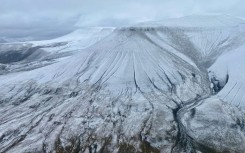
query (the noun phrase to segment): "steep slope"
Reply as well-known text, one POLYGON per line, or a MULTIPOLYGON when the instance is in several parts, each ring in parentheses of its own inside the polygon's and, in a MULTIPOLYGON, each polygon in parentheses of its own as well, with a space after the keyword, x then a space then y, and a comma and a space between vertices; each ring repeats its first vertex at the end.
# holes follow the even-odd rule
POLYGON ((162 32, 157 31, 157 35, 154 36, 159 39, 164 40, 165 44, 167 44, 179 51, 191 57, 192 60, 200 63, 206 67, 210 67, 213 63, 221 54, 231 50, 235 49, 244 44, 245 40, 244 38, 245 32, 244 28, 245 26, 245 20, 243 19, 230 16, 226 15, 218 15, 214 16, 191 16, 174 19, 163 21, 148 23, 144 23, 140 24, 144 26, 163 27, 162 32), (196 56, 197 52, 201 54, 201 56, 196 56))
POLYGON ((34 70, 17 74, 10 74, 1 77, 2 97, 5 114, 2 119, 5 123, 1 128, 3 135, 15 129, 21 130, 17 137, 25 136, 25 139, 16 140, 9 138, 2 142, 2 151, 10 151, 21 150, 26 151, 30 149, 23 147, 28 144, 30 139, 36 140, 32 143, 33 149, 41 150, 44 145, 46 151, 50 151, 64 143, 70 139, 76 139, 72 136, 82 135, 83 143, 79 144, 84 150, 95 143, 84 136, 96 135, 98 138, 96 144, 103 148, 106 147, 111 150, 115 150, 117 146, 121 146, 129 140, 136 149, 138 145, 144 145, 149 141, 156 141, 155 146, 170 151, 174 141, 174 127, 170 123, 175 121, 172 115, 172 109, 175 109, 177 105, 204 93, 208 93, 208 80, 206 75, 195 66, 177 55, 162 48, 153 42, 145 35, 145 29, 141 30, 135 29, 135 31, 119 29, 106 38, 80 53, 74 56, 55 64, 34 70), (44 129, 51 132, 46 137, 44 133, 37 137, 39 131, 43 124, 48 126, 44 129), (24 121, 18 127, 15 122, 11 122, 11 118, 17 118, 24 121), (9 94, 7 95, 3 93, 10 92, 15 93, 20 90, 24 92, 17 95, 9 94), (154 140, 156 135, 152 132, 158 130, 160 134, 158 140, 154 140), (104 147, 106 138, 110 140, 110 145, 104 147), (14 150, 9 146, 18 142, 19 145, 15 145, 14 150), (25 87, 18 84, 21 82, 30 87, 25 87), (170 139, 162 142, 166 135, 170 139), (6 129, 6 126, 12 127, 15 125, 13 129, 6 129), (49 119, 51 114, 55 120, 49 119), (32 114, 28 118, 26 114, 32 114), (15 113, 16 109, 21 111, 15 113), (78 127, 74 126, 75 121, 78 127), (58 122, 58 126, 53 126, 58 122), (132 139, 137 136, 137 140, 132 139), (157 122, 152 122, 156 120, 160 120, 157 122), (80 129, 85 127, 84 131, 80 129), (121 132, 122 136, 118 137, 121 132), (90 115, 89 119, 85 119, 90 115), (27 134, 31 131, 32 134, 27 134))
POLYGON ((55 39, 43 41, 39 41, 29 42, 35 45, 33 46, 42 46, 51 45, 50 49, 48 46, 45 50, 46 50, 50 52, 75 52, 88 47, 92 45, 105 37, 111 33, 112 33, 115 28, 111 27, 105 28, 107 27, 95 27, 91 28, 84 28, 76 30, 72 32, 71 33, 55 39), (54 46, 50 44, 56 44, 59 43, 66 43, 63 45, 57 45, 53 47, 54 46))
POLYGON ((245 53, 245 49, 244 45, 237 49, 227 53, 221 56, 210 68, 210 75, 216 80, 216 84, 217 88, 221 88, 221 90, 218 94, 217 96, 222 99, 222 100, 232 104, 240 107, 244 107, 245 105, 244 100, 245 86, 244 88, 245 79, 244 75, 245 77, 244 71, 245 73, 244 65, 245 65, 244 61, 245 53))
POLYGON ((72 55, 77 53, 83 49, 90 46, 108 35, 115 29, 113 28, 87 28, 83 29, 79 29, 67 35, 51 40, 40 41, 30 42, 26 42, 8 43, 0 44, 0 62, 5 68, 0 70, 0 74, 7 73, 11 73, 21 71, 25 71, 34 69, 52 64, 56 62, 64 59, 72 55))
MULTIPOLYGON (((79 35, 86 31, 79 31, 59 39, 45 42, 32 42, 37 45, 63 43, 64 48, 58 45, 43 50, 47 53, 52 52, 71 52, 77 49, 76 53, 64 58, 57 56, 56 61, 44 66, 30 70, 25 69, 21 72, 9 73, 4 73, 0 77, 0 115, 0 152, 121 152, 155 152, 205 152, 241 152, 245 147, 244 131, 242 127, 244 117, 242 109, 240 110, 212 96, 212 90, 210 86, 211 82, 208 77, 208 68, 222 79, 222 73, 218 73, 219 68, 223 70, 222 63, 229 53, 235 53, 234 58, 242 54, 239 49, 244 43, 244 29, 236 27, 243 26, 244 20, 232 20, 221 17, 209 17, 201 23, 195 17, 190 20, 196 24, 186 26, 190 19, 182 19, 176 24, 160 23, 162 24, 150 23, 145 26, 118 28, 110 32, 100 33, 101 29, 91 34, 90 39, 81 39, 79 35), (227 24, 217 24, 220 19, 227 24), (225 140, 226 134, 231 135, 229 139, 225 140), (219 134, 219 140, 214 136, 219 134), (207 26, 211 21, 213 25, 207 26), (225 124, 226 128, 220 128, 225 124)), ((237 72, 232 66, 227 84, 217 95, 221 95, 225 88, 230 88, 229 82, 237 72)))

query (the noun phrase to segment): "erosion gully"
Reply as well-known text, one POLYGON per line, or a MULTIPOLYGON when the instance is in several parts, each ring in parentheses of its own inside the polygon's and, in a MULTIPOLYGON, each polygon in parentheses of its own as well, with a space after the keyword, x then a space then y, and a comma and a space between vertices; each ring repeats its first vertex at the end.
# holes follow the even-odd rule
MULTIPOLYGON (((191 112, 195 113, 195 108, 203 103, 205 100, 206 99, 210 98, 213 94, 211 91, 212 90, 210 87, 210 90, 208 94, 202 95, 198 95, 193 99, 190 100, 186 102, 184 102, 176 106, 178 107, 173 110, 174 120, 176 121, 178 130, 176 141, 173 147, 172 148, 171 153, 217 153, 216 151, 198 142, 188 134, 188 127, 184 126, 184 124, 182 120, 183 117, 186 113, 191 112)), ((212 82, 213 81, 209 82, 212 83, 212 82)))

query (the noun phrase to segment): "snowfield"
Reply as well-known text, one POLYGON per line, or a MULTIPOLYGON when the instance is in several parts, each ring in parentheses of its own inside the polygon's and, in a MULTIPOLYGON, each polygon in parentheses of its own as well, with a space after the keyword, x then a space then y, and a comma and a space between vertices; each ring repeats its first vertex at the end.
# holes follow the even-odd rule
POLYGON ((244 108, 245 58, 245 20, 224 15, 216 16, 192 16, 164 21, 143 23, 132 27, 110 28, 86 28, 75 31, 62 37, 50 40, 20 43, 4 43, 0 45, 0 152, 9 153, 42 152, 72 153, 113 152, 125 153, 132 152, 153 153, 230 152, 244 153, 245 147, 245 114, 244 108))

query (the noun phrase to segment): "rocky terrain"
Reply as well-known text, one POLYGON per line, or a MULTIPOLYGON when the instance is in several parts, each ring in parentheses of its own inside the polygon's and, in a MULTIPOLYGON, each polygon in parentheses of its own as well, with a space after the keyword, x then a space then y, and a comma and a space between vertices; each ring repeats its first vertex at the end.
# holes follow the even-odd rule
POLYGON ((167 153, 243 153, 245 149, 245 118, 244 101, 245 65, 244 61, 245 39, 245 20, 229 16, 194 16, 163 21, 142 23, 131 27, 111 28, 85 28, 53 40, 19 43, 0 43, 0 153, 49 153, 53 152, 60 153, 167 153))

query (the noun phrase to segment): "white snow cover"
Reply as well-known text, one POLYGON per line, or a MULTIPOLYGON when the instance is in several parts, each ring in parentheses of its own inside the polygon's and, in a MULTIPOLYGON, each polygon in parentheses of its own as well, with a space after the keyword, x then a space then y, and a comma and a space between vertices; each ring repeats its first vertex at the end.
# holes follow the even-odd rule
POLYGON ((78 51, 85 48, 90 46, 102 39, 111 33, 112 33, 115 28, 111 27, 94 27, 90 28, 82 28, 74 31, 69 34, 63 36, 55 39, 50 40, 40 41, 28 42, 34 44, 34 46, 47 45, 55 43, 62 43, 66 42, 68 44, 64 45, 55 47, 47 48, 45 50, 53 52, 56 51, 61 52, 74 51, 78 51))
MULTIPOLYGON (((221 109, 215 113, 215 108, 223 107, 220 98, 234 105, 226 105, 225 111, 237 105, 244 106, 243 101, 245 77, 244 62, 245 37, 244 20, 239 18, 233 18, 229 16, 204 16, 200 17, 194 16, 166 22, 154 22, 135 27, 82 29, 57 39, 44 41, 13 44, 6 44, 0 47, 0 53, 15 48, 15 53, 23 52, 23 47, 37 52, 43 52, 42 57, 31 61, 25 60, 0 65, 0 107, 0 152, 16 153, 33 152, 46 152, 63 151, 69 147, 75 151, 77 146, 85 152, 98 152, 102 150, 109 152, 117 152, 125 146, 130 146, 133 152, 141 151, 145 144, 151 150, 157 149, 163 152, 170 152, 176 149, 177 139, 187 140, 178 136, 177 132, 182 132, 177 124, 181 125, 175 112, 180 108, 183 125, 194 139, 203 143, 206 135, 213 137, 218 132, 225 132, 232 128, 233 123, 239 125, 239 133, 245 133, 242 125, 244 118, 235 111, 231 111, 229 115, 221 109), (208 76, 208 70, 211 78, 214 74, 220 82, 225 81, 229 75, 228 83, 216 96, 210 95, 210 82, 208 76), (199 127, 205 126, 209 123, 220 129, 203 134, 199 127), (223 119, 216 118, 215 114, 219 117, 225 116, 231 124, 222 131, 223 119), (208 115, 211 110, 214 115, 208 115), (222 124, 215 125, 220 120, 222 124), (15 71, 18 66, 22 69, 15 71), (235 117, 239 118, 238 124, 235 117), (201 102, 197 101, 202 97, 201 102), (72 53, 67 55, 63 53, 72 53)), ((237 141, 243 145, 245 139, 236 136, 237 132, 233 129, 236 139, 225 141, 229 145, 237 141)), ((222 146, 222 142, 214 139, 209 146, 222 146)), ((245 149, 241 144, 237 151, 245 149)), ((221 133, 221 139, 226 138, 221 133)))
POLYGON ((244 107, 245 107, 245 47, 244 45, 223 55, 218 58, 217 61, 208 69, 211 71, 211 75, 215 75, 219 79, 222 81, 226 80, 227 75, 229 76, 228 81, 224 88, 219 92, 217 96, 226 102, 230 103, 237 106, 244 107))
POLYGON ((177 18, 171 19, 166 19, 161 21, 147 22, 138 24, 138 26, 158 26, 177 27, 192 27, 190 28, 197 27, 208 28, 219 27, 219 28, 223 27, 227 27, 236 26, 242 24, 242 25, 245 24, 245 20, 243 18, 231 16, 229 15, 222 14, 220 15, 194 15, 177 18))
POLYGON ((108 35, 113 32, 114 28, 110 27, 106 28, 100 27, 95 27, 93 28, 84 28, 76 30, 68 34, 61 37, 50 40, 38 41, 34 41, 26 42, 33 45, 33 47, 39 46, 43 46, 44 50, 51 53, 73 52, 77 52, 92 45, 102 39, 108 35))

